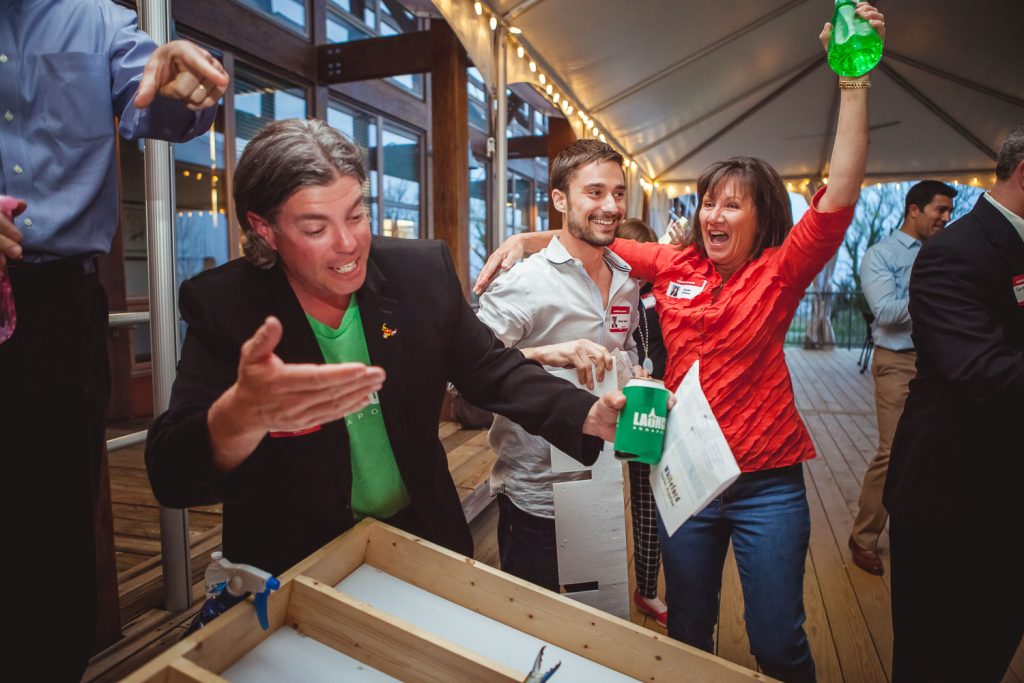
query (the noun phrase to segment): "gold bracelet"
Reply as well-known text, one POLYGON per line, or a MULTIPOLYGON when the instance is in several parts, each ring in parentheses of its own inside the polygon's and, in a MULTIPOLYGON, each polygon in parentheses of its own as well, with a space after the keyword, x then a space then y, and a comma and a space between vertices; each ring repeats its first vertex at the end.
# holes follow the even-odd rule
POLYGON ((870 80, 839 79, 838 84, 841 89, 861 89, 870 88, 871 84, 870 80))

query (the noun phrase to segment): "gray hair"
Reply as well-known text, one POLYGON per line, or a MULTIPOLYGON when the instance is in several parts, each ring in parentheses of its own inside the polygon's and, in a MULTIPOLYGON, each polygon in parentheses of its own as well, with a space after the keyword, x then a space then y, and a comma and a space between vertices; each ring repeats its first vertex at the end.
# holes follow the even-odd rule
POLYGON ((236 168, 233 186, 236 214, 243 233, 243 252, 254 265, 268 269, 277 262, 277 254, 251 226, 247 217, 250 211, 264 218, 274 229, 280 209, 292 194, 306 187, 329 185, 340 177, 355 177, 362 185, 367 177, 359 148, 322 120, 289 119, 269 123, 247 144, 236 168))
POLYGON ((1012 173, 1024 159, 1024 123, 1020 123, 1011 131, 1002 144, 997 156, 996 175, 998 180, 1008 180, 1012 173))

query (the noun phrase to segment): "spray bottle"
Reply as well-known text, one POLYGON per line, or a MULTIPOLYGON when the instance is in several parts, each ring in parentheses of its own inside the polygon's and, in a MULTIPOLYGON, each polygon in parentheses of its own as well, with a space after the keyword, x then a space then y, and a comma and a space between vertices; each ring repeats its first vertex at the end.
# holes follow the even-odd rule
POLYGON ((267 600, 270 593, 280 587, 279 581, 268 573, 250 565, 231 563, 218 551, 211 554, 211 560, 205 574, 206 601, 186 632, 186 636, 210 623, 214 619, 231 607, 245 599, 250 593, 254 594, 254 603, 260 625, 266 631, 269 627, 267 608, 267 600))

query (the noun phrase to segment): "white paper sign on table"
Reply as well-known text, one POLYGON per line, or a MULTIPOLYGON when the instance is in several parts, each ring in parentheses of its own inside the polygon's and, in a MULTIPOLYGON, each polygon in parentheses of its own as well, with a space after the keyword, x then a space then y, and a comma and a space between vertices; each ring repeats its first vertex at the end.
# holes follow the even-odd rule
POLYGON ((660 463, 651 470, 651 483, 655 500, 667 532, 671 536, 690 517, 697 513, 736 480, 740 473, 734 457, 700 385, 699 376, 699 361, 695 361, 675 393, 677 404, 668 414, 663 454, 660 463))

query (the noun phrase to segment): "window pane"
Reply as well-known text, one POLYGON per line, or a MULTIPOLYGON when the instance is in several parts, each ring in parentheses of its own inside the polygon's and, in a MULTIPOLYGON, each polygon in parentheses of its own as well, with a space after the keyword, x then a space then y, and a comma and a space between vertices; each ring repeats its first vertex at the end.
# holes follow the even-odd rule
POLYGON ((549 209, 549 193, 547 185, 538 182, 536 185, 535 197, 537 216, 536 230, 543 231, 549 229, 549 217, 548 213, 549 209))
POLYGON ((488 131, 487 96, 486 88, 479 70, 475 67, 469 67, 467 71, 468 116, 470 125, 482 131, 488 131))
POLYGON ((308 35, 306 20, 306 4, 304 0, 237 0, 240 2, 268 16, 277 22, 304 35, 308 35))
POLYGON ((529 219, 533 206, 530 184, 527 179, 513 172, 509 172, 508 181, 508 191, 506 205, 506 223, 505 238, 518 233, 529 231, 529 219))
POLYGON ((305 92, 304 88, 288 84, 239 66, 236 70, 235 88, 236 152, 239 158, 247 143, 262 127, 271 121, 289 118, 305 118, 307 113, 305 92))
MULTIPOLYGON (((175 145, 175 292, 184 279, 227 262, 229 255, 229 232, 225 208, 226 196, 223 118, 220 113, 209 131, 189 141, 175 145)), ((124 251, 125 290, 130 310, 148 310, 148 263, 144 176, 144 140, 120 144, 120 162, 122 186, 121 235, 124 251)), ((149 329, 146 324, 131 328, 132 360, 135 364, 149 362, 151 352, 149 329)))
POLYGON ((419 137, 414 135, 385 127, 383 134, 383 183, 384 215, 382 223, 382 235, 409 238, 420 237, 420 177, 421 149, 419 137))
POLYGON ((365 39, 370 37, 367 33, 356 27, 350 23, 332 15, 328 15, 327 20, 327 39, 329 43, 339 43, 365 39))
POLYGON ((368 177, 363 189, 371 215, 371 227, 374 234, 379 234, 379 226, 376 207, 379 190, 378 173, 369 169, 375 169, 377 162, 377 117, 359 111, 331 101, 328 108, 327 117, 328 124, 339 131, 362 149, 364 168, 368 169, 368 177))
POLYGON ((470 160, 469 183, 469 218, 470 282, 474 281, 482 268, 488 254, 487 231, 487 195, 486 191, 487 179, 486 161, 471 155, 470 160))

